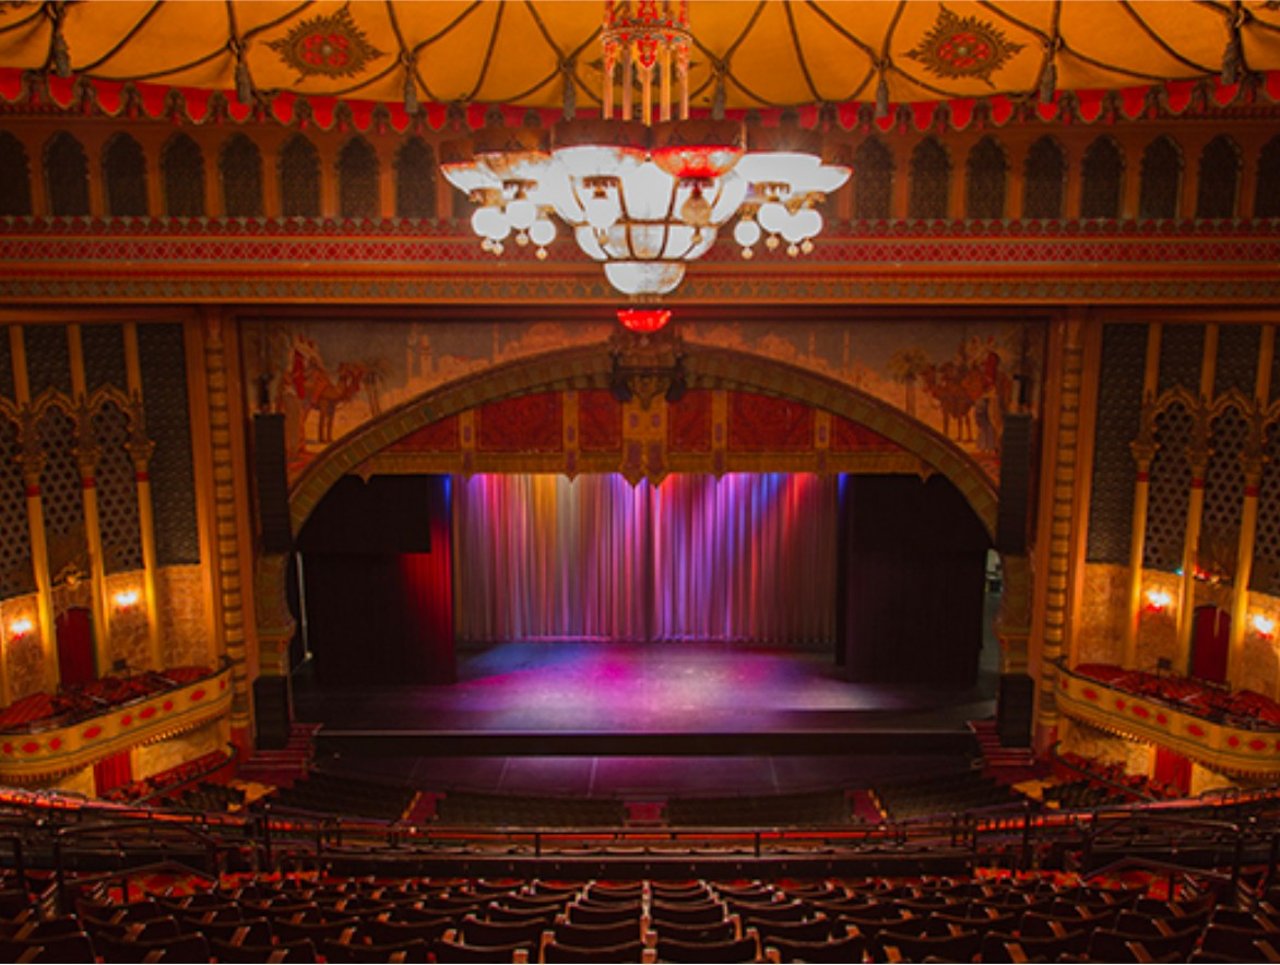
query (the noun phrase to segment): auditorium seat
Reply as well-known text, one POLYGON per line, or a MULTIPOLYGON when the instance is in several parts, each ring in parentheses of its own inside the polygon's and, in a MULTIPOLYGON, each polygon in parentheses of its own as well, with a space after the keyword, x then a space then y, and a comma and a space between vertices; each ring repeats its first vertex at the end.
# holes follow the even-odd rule
POLYGON ((0 961, 15 962, 81 963, 95 961, 95 951, 89 936, 82 931, 26 941, 19 939, 0 939, 0 961))
POLYGON ((427 963, 433 961, 428 944, 422 940, 412 940, 404 943, 366 945, 330 939, 325 939, 320 947, 326 961, 330 963, 427 963))
POLYGON ((627 921, 609 925, 579 925, 566 922, 556 923, 550 933, 554 941, 564 946, 580 948, 598 947, 602 948, 626 944, 641 939, 639 923, 627 921))
POLYGON ((978 953, 981 945, 981 937, 974 931, 960 931, 947 934, 915 934, 884 930, 874 939, 872 948, 881 950, 873 957, 895 961, 972 961, 978 953))
POLYGON ((659 936, 655 944, 658 962, 681 963, 738 963, 757 962, 762 960, 760 944, 757 936, 753 933, 736 940, 717 942, 684 942, 659 936))
POLYGON ((209 943, 212 954, 218 962, 241 963, 248 965, 255 963, 269 963, 269 965, 282 965, 282 963, 316 963, 317 957, 315 945, 309 940, 280 941, 269 945, 260 945, 239 944, 212 939, 209 943))
POLYGON ((766 944, 776 938, 780 938, 795 941, 826 941, 831 937, 833 922, 823 915, 803 921, 775 921, 744 915, 741 919, 743 929, 755 929, 766 944))
POLYGON ((459 941, 439 939, 431 947, 431 953, 438 963, 484 963, 515 962, 518 953, 525 956, 529 951, 529 946, 524 944, 516 944, 505 946, 475 946, 459 941))
POLYGON ((1190 956, 1200 934, 1200 928, 1194 928, 1164 936, 1142 935, 1126 933, 1107 928, 1098 928, 1092 932, 1086 955, 1092 960, 1111 962, 1146 962, 1173 957, 1183 961, 1190 956))
POLYGON ((272 934, 269 922, 264 918, 254 918, 231 921, 211 921, 187 919, 179 919, 179 925, 185 933, 199 933, 210 939, 216 939, 237 944, 262 945, 271 944, 272 934))
POLYGON ((575 924, 610 924, 633 921, 638 923, 642 915, 642 907, 639 901, 628 903, 621 902, 588 904, 584 902, 578 902, 570 905, 566 912, 568 921, 575 924))
POLYGON ((679 941, 689 943, 723 942, 739 938, 739 923, 731 919, 725 919, 711 924, 688 924, 684 925, 667 922, 656 922, 651 924, 654 934, 679 941))
POLYGON ((537 946, 548 923, 541 919, 522 922, 492 922, 480 920, 473 915, 464 916, 459 924, 458 933, 462 942, 472 947, 500 947, 513 946, 532 948, 537 946))
POLYGON ((1280 962, 1280 933, 1270 929, 1245 929, 1211 923, 1204 931, 1199 951, 1220 961, 1251 962, 1280 962))
POLYGON ((728 913, 725 906, 718 902, 708 902, 668 904, 654 900, 650 905, 650 918, 655 927, 662 923, 687 924, 711 924, 725 919, 728 913))
POLYGON ((1082 956, 1086 950, 1090 937, 1087 931, 1081 930, 1061 936, 1037 936, 1021 935, 997 931, 988 932, 983 938, 980 948, 981 961, 1007 963, 1030 961, 1035 962, 1056 962, 1063 956, 1082 956))
POLYGON ((591 965, 591 963, 629 963, 645 961, 646 946, 639 941, 603 946, 578 946, 552 941, 543 944, 541 961, 547 963, 573 963, 573 965, 591 965))
POLYGON ((208 962, 211 955, 209 943, 203 935, 183 935, 153 940, 144 940, 132 938, 114 938, 104 934, 93 936, 93 945, 103 963, 126 965, 137 962, 208 962))
POLYGON ((775 954, 779 962, 840 963, 862 962, 866 943, 862 936, 855 933, 844 937, 825 941, 803 941, 779 938, 770 939, 766 943, 771 959, 775 954))
POLYGON ((374 919, 363 922, 360 927, 361 933, 368 936, 374 944, 387 945, 398 945, 420 940, 428 943, 442 937, 448 929, 453 928, 453 919, 441 917, 418 921, 403 921, 374 919))

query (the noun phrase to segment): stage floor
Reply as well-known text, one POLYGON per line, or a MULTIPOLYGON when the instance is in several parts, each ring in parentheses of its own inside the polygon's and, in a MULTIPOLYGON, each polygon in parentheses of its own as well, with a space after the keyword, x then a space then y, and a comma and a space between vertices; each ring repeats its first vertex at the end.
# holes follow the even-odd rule
POLYGON ((993 715, 997 676, 984 660, 976 687, 960 690, 848 683, 826 654, 709 643, 646 644, 544 642, 499 644, 459 654, 459 682, 436 686, 321 686, 305 670, 295 677, 295 717, 324 725, 317 744, 334 764, 430 789, 505 793, 612 796, 762 794, 867 786, 873 780, 954 766, 968 746, 967 722, 993 715))

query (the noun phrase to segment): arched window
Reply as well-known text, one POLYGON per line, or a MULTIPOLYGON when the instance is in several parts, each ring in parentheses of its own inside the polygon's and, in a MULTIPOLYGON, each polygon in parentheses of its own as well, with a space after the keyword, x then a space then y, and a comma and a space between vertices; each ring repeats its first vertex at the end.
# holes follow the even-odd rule
POLYGON ((911 176, 908 211, 908 217, 915 219, 934 219, 947 217, 948 207, 951 164, 945 148, 932 136, 922 141, 913 152, 911 160, 911 176))
POLYGON ((1175 142, 1167 136, 1161 136, 1152 141, 1144 152, 1141 165, 1140 193, 1138 216, 1144 219, 1164 219, 1177 217, 1182 168, 1181 152, 1175 142))
POLYGON ((1120 217, 1124 160, 1119 147, 1111 137, 1103 136, 1093 141, 1085 152, 1081 166, 1082 192, 1080 217, 1115 219, 1120 217))
POLYGON ((1003 150, 993 137, 988 136, 981 139, 970 152, 966 164, 966 217, 972 219, 999 219, 1004 217, 1007 174, 1008 164, 1003 150))
POLYGON ((202 217, 205 213, 205 175, 202 151, 189 136, 179 133, 172 137, 163 150, 161 159, 164 187, 166 211, 168 215, 178 217, 202 217))
POLYGON ((420 137, 411 137, 396 154, 396 216, 402 218, 434 218, 436 214, 436 169, 432 150, 420 137))
POLYGON ((31 199, 29 165, 25 149, 20 141, 8 132, 0 131, 0 215, 24 216, 31 214, 31 199))
POLYGON ((1280 134, 1267 142, 1260 152, 1257 170, 1255 195, 1253 216, 1260 218, 1273 218, 1280 217, 1280 134))
POLYGON ((860 219, 887 219, 891 216, 893 166, 892 153, 878 138, 869 137, 859 146, 854 159, 854 217, 860 219))
POLYGON ((134 138, 126 134, 120 133, 113 136, 106 144, 102 162, 106 192, 106 206, 108 215, 140 217, 148 215, 146 176, 146 163, 142 148, 134 138))
POLYGON ((1025 164, 1024 193, 1022 217, 1034 219, 1059 219, 1063 217, 1066 164, 1064 152, 1060 146, 1053 138, 1045 136, 1033 143, 1028 152, 1025 164))
POLYGON ((263 180, 261 155, 257 145, 244 134, 236 134, 225 143, 221 152, 219 164, 222 188, 224 214, 228 217, 263 217, 263 180))
POLYGON ((1201 153, 1198 178, 1196 218, 1231 218, 1235 216, 1241 164, 1239 148, 1231 138, 1225 135, 1220 135, 1209 142, 1201 153))
POLYGON ((44 159, 45 172, 50 211, 53 216, 85 216, 89 214, 88 162, 86 153, 78 140, 67 132, 57 132, 45 146, 44 159))
POLYGON ((282 213, 286 217, 320 217, 320 167, 318 151, 303 135, 295 135, 285 145, 281 153, 279 165, 282 213))
POLYGON ((363 137, 355 136, 340 151, 337 163, 339 186, 339 211, 343 218, 358 219, 379 217, 380 208, 378 189, 378 161, 375 151, 363 137))

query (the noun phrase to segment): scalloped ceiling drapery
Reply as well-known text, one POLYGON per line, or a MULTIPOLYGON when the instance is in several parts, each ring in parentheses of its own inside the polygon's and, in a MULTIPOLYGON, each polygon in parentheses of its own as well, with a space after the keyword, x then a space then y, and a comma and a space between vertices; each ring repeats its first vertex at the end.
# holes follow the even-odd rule
MULTIPOLYGON (((943 3, 930 0, 694 0, 688 7, 694 42, 690 72, 693 108, 749 109, 860 101, 898 104, 995 96, 1036 99, 1061 91, 1135 88, 1170 81, 1216 78, 1229 85, 1250 74, 1280 69, 1280 5, 1266 0, 959 0, 943 3)), ((567 97, 584 112, 598 111, 601 86, 599 35, 604 4, 547 0, 476 0, 472 2, 213 0, 115 0, 111 2, 35 3, 0 1, 0 67, 170 87, 344 98, 393 103, 491 103, 547 109, 562 109, 567 97)))

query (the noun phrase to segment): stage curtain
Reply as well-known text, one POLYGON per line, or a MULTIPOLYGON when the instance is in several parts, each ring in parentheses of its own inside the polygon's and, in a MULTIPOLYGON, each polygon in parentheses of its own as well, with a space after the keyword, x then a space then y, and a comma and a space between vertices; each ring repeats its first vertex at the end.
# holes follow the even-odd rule
POLYGON ((58 615, 55 622, 60 684, 64 688, 91 682, 96 678, 92 620, 91 612, 85 608, 71 608, 58 615))
POLYGON ((456 575, 459 587, 458 634, 466 641, 558 639, 636 641, 676 639, 721 640, 785 644, 830 642, 834 636, 835 480, 807 474, 739 474, 716 479, 709 476, 670 476, 658 488, 643 482, 633 487, 619 476, 479 475, 456 481, 456 575))
POLYGON ((1194 612, 1191 669, 1191 677, 1219 683, 1226 682, 1231 617, 1229 613, 1213 606, 1198 606, 1194 612))
POLYGON ((116 788, 129 784, 132 779, 130 750, 124 750, 98 761, 94 766, 94 775, 96 794, 101 795, 116 788))

